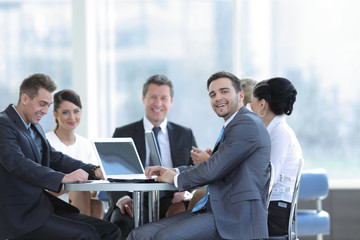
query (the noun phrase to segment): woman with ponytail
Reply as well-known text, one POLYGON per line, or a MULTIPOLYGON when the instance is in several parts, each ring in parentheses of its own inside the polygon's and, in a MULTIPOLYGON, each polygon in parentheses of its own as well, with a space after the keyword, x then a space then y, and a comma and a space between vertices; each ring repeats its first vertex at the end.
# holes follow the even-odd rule
MULTIPOLYGON (((54 96, 54 107, 53 114, 55 119, 56 125, 55 129, 51 132, 47 133, 46 136, 52 147, 59 151, 83 162, 98 165, 98 163, 93 149, 89 140, 75 133, 75 129, 80 123, 82 112, 82 107, 80 98, 78 94, 71 90, 66 89, 56 93, 54 96)), ((61 191, 60 194, 52 193, 63 200, 68 202, 72 205, 76 206, 80 211, 80 213, 102 219, 103 217, 103 210, 102 201, 92 198, 96 196, 96 192, 74 191, 69 192, 61 191)))
POLYGON ((270 236, 282 235, 287 234, 290 209, 295 181, 299 165, 299 162, 302 157, 302 150, 294 132, 287 123, 285 115, 290 115, 293 110, 293 105, 296 100, 297 91, 291 82, 285 78, 273 78, 259 82, 253 89, 253 96, 251 106, 253 112, 261 117, 270 135, 271 141, 271 155, 270 159, 274 167, 274 181, 272 194, 268 211, 268 227, 270 236))

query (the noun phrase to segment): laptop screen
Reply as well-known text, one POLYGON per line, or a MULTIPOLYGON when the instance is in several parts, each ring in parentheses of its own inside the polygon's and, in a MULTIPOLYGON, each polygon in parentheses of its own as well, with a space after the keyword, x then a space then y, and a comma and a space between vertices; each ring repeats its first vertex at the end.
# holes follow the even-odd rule
POLYGON ((131 138, 113 138, 107 139, 97 140, 93 141, 95 147, 105 175, 108 176, 120 175, 137 174, 143 174, 144 170, 141 163, 136 150, 134 142, 131 138))
POLYGON ((151 162, 152 165, 157 166, 162 166, 162 161, 161 156, 159 151, 158 146, 156 142, 155 136, 153 132, 154 131, 145 131, 145 136, 148 144, 151 162))

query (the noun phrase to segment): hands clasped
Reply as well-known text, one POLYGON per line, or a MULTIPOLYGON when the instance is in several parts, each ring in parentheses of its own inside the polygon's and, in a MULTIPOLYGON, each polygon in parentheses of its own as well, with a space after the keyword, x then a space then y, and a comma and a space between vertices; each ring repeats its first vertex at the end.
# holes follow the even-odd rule
POLYGON ((170 169, 159 166, 150 166, 152 167, 147 167, 145 170, 145 175, 149 178, 151 178, 152 174, 153 175, 159 176, 155 178, 156 183, 157 182, 161 182, 165 183, 174 184, 174 178, 176 174, 176 170, 174 169, 170 169))

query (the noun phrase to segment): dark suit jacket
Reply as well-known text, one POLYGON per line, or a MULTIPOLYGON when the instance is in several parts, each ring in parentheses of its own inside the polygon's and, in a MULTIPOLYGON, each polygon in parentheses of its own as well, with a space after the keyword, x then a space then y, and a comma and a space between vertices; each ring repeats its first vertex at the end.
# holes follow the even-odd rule
POLYGON ((41 137, 43 149, 42 162, 40 154, 30 133, 24 125, 21 119, 11 105, 5 111, 0 113, 0 222, 0 239, 14 238, 29 232, 38 228, 45 224, 51 212, 64 211, 78 211, 76 208, 54 197, 44 190, 59 192, 62 186, 61 181, 64 177, 64 173, 69 173, 77 169, 82 168, 90 174, 93 165, 83 163, 54 150, 46 139, 45 135, 40 125, 36 125, 34 130, 38 132, 41 137))
MULTIPOLYGON (((172 161, 173 163, 173 167, 186 166, 191 165, 192 163, 190 152, 192 146, 197 146, 194 136, 191 129, 181 126, 171 122, 168 122, 167 127, 169 138, 171 154, 172 161)), ((143 120, 138 121, 122 127, 116 128, 113 137, 131 137, 134 141, 138 152, 144 167, 145 166, 146 156, 145 130, 143 124, 143 120)), ((107 192, 109 199, 110 206, 107 217, 110 217, 111 213, 115 206, 117 200, 126 195, 132 196, 127 192, 107 192)))
POLYGON ((213 155, 206 161, 200 164, 188 168, 179 174, 178 179, 178 184, 179 190, 184 190, 208 184, 209 188, 211 208, 213 213, 217 229, 222 238, 227 239, 258 239, 268 237, 267 220, 267 201, 270 178, 270 140, 269 135, 265 126, 259 117, 252 113, 244 107, 242 107, 231 122, 225 127, 221 140, 215 147, 213 151, 213 155))

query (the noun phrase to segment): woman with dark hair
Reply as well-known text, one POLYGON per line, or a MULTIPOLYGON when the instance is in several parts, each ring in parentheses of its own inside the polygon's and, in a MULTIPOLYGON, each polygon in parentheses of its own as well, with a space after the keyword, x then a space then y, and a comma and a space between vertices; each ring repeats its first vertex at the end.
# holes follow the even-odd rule
MULTIPOLYGON (((89 140, 75 133, 75 129, 80 123, 82 112, 82 107, 80 98, 78 94, 71 90, 66 89, 56 93, 54 96, 54 107, 53 114, 56 122, 56 126, 54 130, 46 134, 46 136, 52 147, 59 151, 83 162, 98 165, 93 149, 89 140)), ((96 196, 96 192, 92 192, 72 191, 68 193, 61 190, 60 195, 54 192, 53 194, 75 206, 80 210, 80 213, 95 217, 102 219, 103 217, 103 209, 102 202, 99 200, 91 198, 96 196)))
POLYGON ((286 121, 285 115, 290 115, 293 110, 293 105, 296 100, 297 91, 291 82, 284 78, 273 78, 259 82, 254 88, 251 106, 254 113, 261 117, 270 135, 271 141, 271 155, 270 159, 274 167, 274 180, 273 189, 268 212, 268 227, 270 236, 287 234, 290 209, 295 182, 300 160, 302 157, 302 150, 294 132, 289 126, 286 121))

